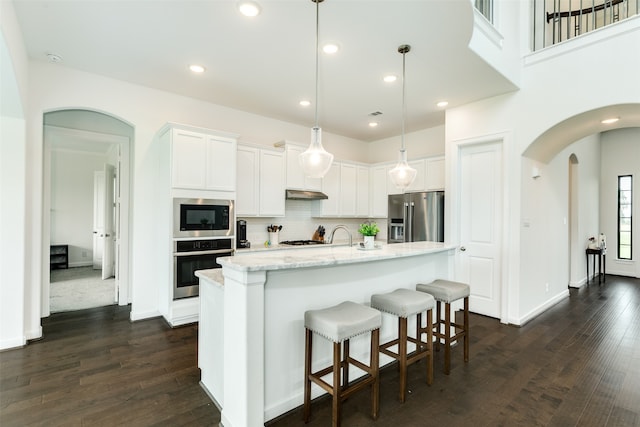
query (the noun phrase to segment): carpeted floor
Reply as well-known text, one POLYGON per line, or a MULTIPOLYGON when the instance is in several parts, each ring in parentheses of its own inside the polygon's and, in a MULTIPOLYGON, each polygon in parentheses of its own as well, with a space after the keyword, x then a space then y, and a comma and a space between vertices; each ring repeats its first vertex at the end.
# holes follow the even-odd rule
POLYGON ((54 313, 106 306, 111 305, 115 303, 115 278, 101 280, 101 270, 95 270, 90 266, 86 267, 78 267, 66 269, 52 270, 50 278, 51 285, 50 292, 50 312, 54 313))

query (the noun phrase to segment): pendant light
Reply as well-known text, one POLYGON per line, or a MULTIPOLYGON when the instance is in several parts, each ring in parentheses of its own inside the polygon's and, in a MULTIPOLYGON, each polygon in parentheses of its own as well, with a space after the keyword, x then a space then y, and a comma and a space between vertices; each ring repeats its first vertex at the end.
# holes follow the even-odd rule
POLYGON ((316 42, 315 75, 315 123, 311 131, 311 141, 308 149, 299 156, 299 161, 305 176, 313 178, 322 178, 328 172, 333 160, 333 155, 324 150, 321 140, 321 129, 318 124, 318 94, 319 44, 319 4, 324 0, 310 0, 316 4, 316 42))
POLYGON ((398 47, 398 52, 402 54, 403 59, 402 80, 402 118, 401 141, 401 148, 399 152, 399 160, 395 167, 389 171, 390 178, 397 188, 403 191, 412 184, 416 177, 417 171, 408 165, 404 141, 405 127, 405 56, 411 49, 410 45, 402 45, 398 47))

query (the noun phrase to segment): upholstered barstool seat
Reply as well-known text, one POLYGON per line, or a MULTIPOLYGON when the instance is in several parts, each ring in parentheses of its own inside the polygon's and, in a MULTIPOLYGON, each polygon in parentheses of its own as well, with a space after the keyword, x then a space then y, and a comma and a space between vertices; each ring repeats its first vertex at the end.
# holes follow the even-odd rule
POLYGON ((469 359, 469 304, 470 286, 464 283, 438 279, 428 284, 420 284, 416 285, 416 290, 427 293, 433 296, 437 303, 436 316, 436 320, 433 333, 436 337, 436 351, 439 350, 440 341, 443 340, 445 348, 444 352, 444 374, 450 374, 451 345, 453 341, 457 341, 462 337, 464 342, 464 358, 465 364, 469 359), (451 321, 451 303, 464 298, 463 320, 462 324, 456 323, 455 318, 451 321), (445 303, 445 308, 444 319, 442 319, 441 307, 441 303, 445 303), (452 333, 451 327, 457 328, 452 333))
POLYGON ((367 386, 371 386, 371 414, 373 419, 377 419, 379 404, 378 350, 379 344, 379 331, 381 324, 381 314, 378 310, 352 302, 348 301, 329 308, 307 311, 304 316, 305 332, 305 384, 304 407, 304 421, 308 423, 311 412, 311 382, 315 383, 329 393, 332 397, 332 412, 333 426, 340 426, 341 413, 341 403, 349 395, 367 386), (333 365, 312 373, 312 350, 313 332, 333 342, 333 365), (349 343, 351 338, 367 332, 371 333, 370 361, 368 366, 350 356, 349 351, 349 343), (366 374, 363 379, 358 381, 353 385, 349 385, 349 368, 350 364, 362 369, 366 374), (332 384, 328 383, 321 378, 330 373, 334 374, 332 384))
POLYGON ((427 383, 431 385, 433 378, 433 367, 432 338, 433 329, 432 322, 432 310, 436 304, 434 298, 429 294, 407 289, 398 289, 392 292, 384 294, 374 294, 371 298, 371 307, 398 317, 398 337, 379 346, 381 352, 399 361, 400 373, 400 387, 399 398, 401 403, 405 401, 407 382, 407 367, 425 357, 427 383), (416 331, 416 338, 409 337, 407 330, 407 317, 417 314, 416 331), (413 342, 417 349, 408 355, 408 342, 413 342), (422 327, 422 315, 426 312, 426 327, 422 327), (393 352, 388 348, 397 344, 397 352, 393 352), (422 342, 421 338, 423 333, 427 333, 427 340, 422 342))

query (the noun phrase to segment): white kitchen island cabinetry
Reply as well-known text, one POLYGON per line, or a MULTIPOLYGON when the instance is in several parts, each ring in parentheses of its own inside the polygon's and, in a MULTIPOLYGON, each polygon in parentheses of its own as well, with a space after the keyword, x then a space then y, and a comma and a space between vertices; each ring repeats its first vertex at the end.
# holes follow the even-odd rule
MULTIPOLYGON (((200 326, 207 336, 200 335, 199 365, 202 371, 202 384, 221 408, 221 423, 226 427, 257 426, 303 404, 304 354, 304 314, 306 310, 324 308, 346 301, 368 304, 372 294, 388 292, 398 288, 415 289, 416 283, 427 283, 437 278, 452 279, 454 248, 437 242, 414 242, 382 246, 378 250, 364 251, 357 247, 327 245, 310 248, 248 252, 220 259, 223 278, 216 278, 212 270, 197 271, 200 283, 202 317, 200 326)), ((332 354, 330 342, 319 338, 313 342, 318 355, 318 366, 328 363, 332 354)), ((364 336, 351 339, 351 353, 355 358, 364 357, 369 351, 369 340, 364 336)), ((384 343, 397 333, 397 323, 389 316, 384 316, 380 340, 384 343)), ((314 385, 312 392, 313 399, 324 392, 314 385)), ((381 354, 380 362, 383 366, 393 360, 381 354)), ((353 380, 363 373, 354 369, 350 374, 353 380)))
POLYGON ((265 149, 252 146, 238 145, 237 184, 236 216, 252 216, 275 217, 285 215, 285 158, 283 150, 265 149))
POLYGON ((171 155, 172 187, 182 189, 225 191, 235 191, 236 183, 235 169, 236 159, 236 136, 214 132, 208 133, 205 129, 198 130, 187 129, 183 126, 174 125, 171 129, 171 155))

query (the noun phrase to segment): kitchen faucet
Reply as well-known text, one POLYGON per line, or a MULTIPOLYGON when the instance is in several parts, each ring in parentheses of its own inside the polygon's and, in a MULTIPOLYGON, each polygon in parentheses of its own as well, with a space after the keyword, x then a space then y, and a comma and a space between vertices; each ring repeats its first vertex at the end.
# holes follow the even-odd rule
POLYGON ((349 245, 351 248, 352 244, 352 235, 348 228, 344 225, 336 225, 331 232, 328 239, 328 243, 331 244, 333 243, 333 240, 335 232, 339 229, 343 229, 344 230, 348 233, 349 237, 349 245))

